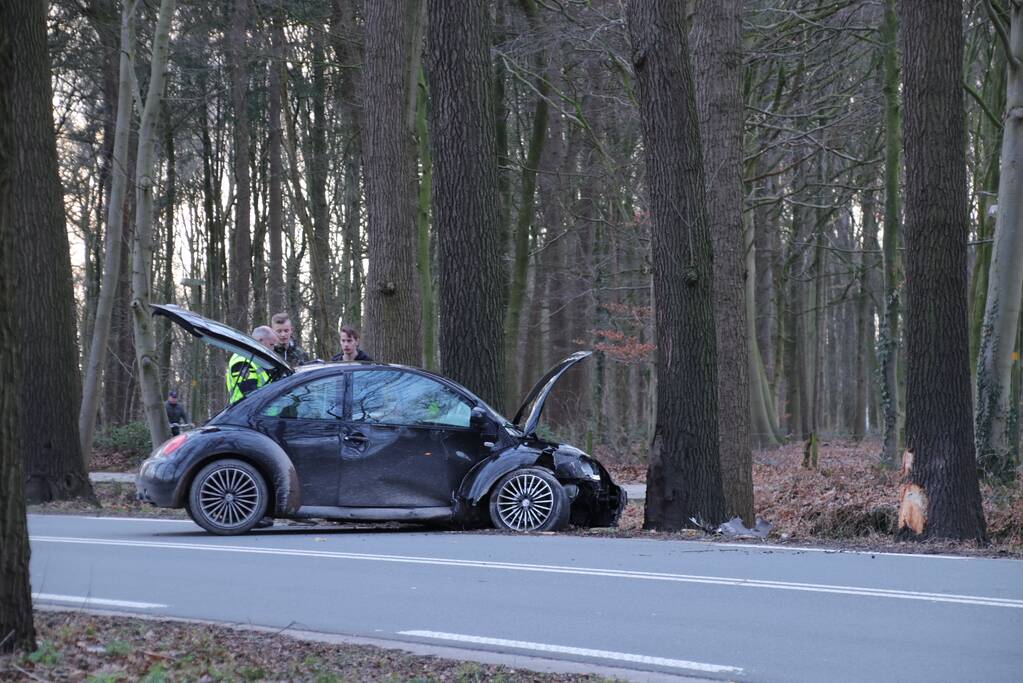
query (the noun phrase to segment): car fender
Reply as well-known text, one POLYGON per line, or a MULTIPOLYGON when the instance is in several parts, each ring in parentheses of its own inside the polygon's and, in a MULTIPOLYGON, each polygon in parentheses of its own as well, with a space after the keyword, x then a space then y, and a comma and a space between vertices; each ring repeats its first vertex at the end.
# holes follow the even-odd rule
POLYGON ((547 451, 524 445, 519 445, 494 454, 481 461, 468 472, 463 479, 459 488, 458 498, 472 505, 478 504, 483 499, 498 480, 506 474, 516 469, 537 465, 543 466, 553 471, 553 459, 547 451))
POLYGON ((174 498, 178 506, 184 506, 192 480, 201 468, 212 461, 223 458, 237 458, 248 462, 257 468, 265 477, 274 494, 273 510, 280 514, 294 513, 301 505, 301 491, 297 473, 289 457, 277 443, 262 433, 243 427, 215 426, 203 428, 191 434, 182 449, 187 450, 182 461, 185 470, 178 478, 179 483, 174 498))

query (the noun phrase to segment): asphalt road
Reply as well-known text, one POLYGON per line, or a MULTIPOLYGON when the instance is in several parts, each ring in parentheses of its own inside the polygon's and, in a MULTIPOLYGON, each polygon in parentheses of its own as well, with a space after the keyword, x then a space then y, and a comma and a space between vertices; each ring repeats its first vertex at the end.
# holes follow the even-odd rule
POLYGON ((31 515, 32 580, 38 603, 215 620, 531 656, 630 669, 639 680, 648 672, 747 681, 1020 681, 1023 663, 1023 561, 829 552, 675 541, 378 530, 370 532, 334 526, 312 529, 276 528, 239 537, 215 537, 184 521, 31 515))

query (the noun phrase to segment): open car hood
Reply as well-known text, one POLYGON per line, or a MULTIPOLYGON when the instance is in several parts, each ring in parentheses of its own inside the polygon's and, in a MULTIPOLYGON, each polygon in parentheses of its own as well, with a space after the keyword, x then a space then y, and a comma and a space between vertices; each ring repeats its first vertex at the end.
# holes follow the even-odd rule
POLYGON ((545 402, 558 379, 571 367, 582 360, 592 355, 593 351, 578 351, 563 360, 548 371, 544 376, 530 391, 513 419, 513 423, 521 428, 526 435, 534 435, 545 402))
POLYGON ((292 374, 292 370, 283 360, 257 340, 235 329, 172 304, 151 304, 152 314, 166 317, 192 335, 200 339, 206 343, 243 356, 251 360, 275 377, 281 377, 292 374))

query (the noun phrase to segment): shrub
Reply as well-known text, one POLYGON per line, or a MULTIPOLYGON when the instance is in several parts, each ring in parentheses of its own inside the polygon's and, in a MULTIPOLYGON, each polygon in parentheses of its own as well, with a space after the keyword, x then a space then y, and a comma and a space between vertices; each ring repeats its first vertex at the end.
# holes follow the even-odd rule
POLYGON ((141 460, 147 457, 152 448, 148 427, 145 422, 139 421, 125 424, 109 426, 98 433, 94 441, 94 448, 110 452, 117 452, 133 456, 136 460, 141 460))

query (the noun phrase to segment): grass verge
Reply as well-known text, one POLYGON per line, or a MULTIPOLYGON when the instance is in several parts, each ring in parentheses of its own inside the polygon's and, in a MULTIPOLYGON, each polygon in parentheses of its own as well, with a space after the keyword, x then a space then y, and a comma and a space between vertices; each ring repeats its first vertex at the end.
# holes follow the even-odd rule
POLYGON ((36 610, 37 651, 27 654, 0 656, 0 681, 87 681, 91 683, 113 683, 119 681, 138 681, 146 683, 237 681, 313 681, 321 683, 348 681, 426 681, 473 683, 496 681, 602 681, 607 679, 588 675, 543 673, 513 669, 509 667, 410 654, 401 650, 362 645, 313 642, 270 633, 205 624, 105 616, 74 612, 36 610))

